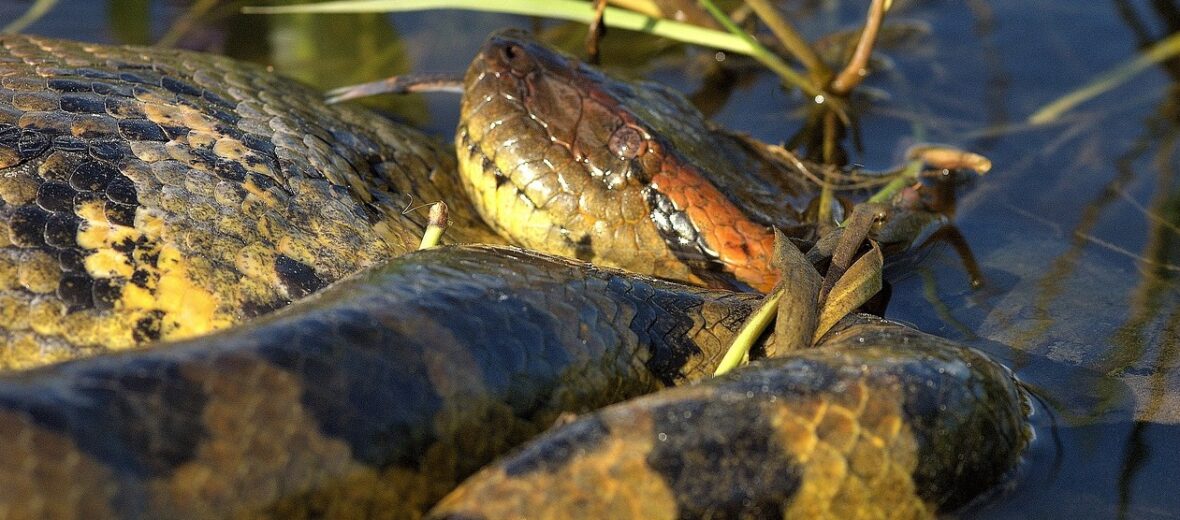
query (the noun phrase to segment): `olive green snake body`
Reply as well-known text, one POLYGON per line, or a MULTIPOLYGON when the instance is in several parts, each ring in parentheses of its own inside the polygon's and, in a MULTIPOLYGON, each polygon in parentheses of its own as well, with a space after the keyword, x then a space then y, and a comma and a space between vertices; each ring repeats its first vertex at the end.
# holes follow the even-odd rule
MULTIPOLYGON (((252 66, 202 54, 86 44, 34 37, 0 36, 0 309, 4 367, 18 368, 159 341, 160 345, 6 374, 0 383, 0 518, 416 517, 493 458, 549 427, 566 412, 580 413, 708 375, 737 327, 757 303, 757 296, 687 286, 506 247, 450 246, 406 255, 422 232, 423 214, 404 211, 408 202, 447 201, 455 222, 446 236, 457 242, 502 242, 476 215, 489 205, 465 202, 448 150, 417 132, 355 108, 323 105, 317 93, 252 66)), ((781 514, 872 515, 884 509, 924 516, 961 505, 1002 478, 1017 460, 1024 442, 1022 397, 1007 372, 970 349, 870 318, 849 318, 819 350, 787 359, 785 372, 750 372, 732 382, 745 391, 721 384, 696 386, 569 424, 553 434, 565 452, 541 446, 461 489, 434 514, 460 517, 514 515, 512 504, 524 504, 528 515, 630 511, 635 517, 703 517, 781 514), (560 495, 541 486, 555 482, 620 487, 594 472, 621 462, 652 491, 639 495, 617 494, 600 509, 583 506, 585 489, 560 495), (653 441, 723 447, 724 427, 747 423, 764 440, 734 441, 732 458, 654 455, 653 441), (696 423, 666 401, 683 398, 691 409, 723 421, 696 423), (727 498, 699 492, 709 479, 736 494, 727 498), (716 412, 702 409, 704 397, 714 397, 737 406, 716 412), (505 501, 475 500, 489 510, 470 510, 465 498, 488 493, 505 501), (592 432, 584 447, 561 439, 571 431, 592 432), (785 379, 779 374, 801 371, 827 375, 785 379), (779 462, 754 471, 761 455, 779 462)), ((743 279, 747 264, 720 255, 685 271, 699 281, 743 279)), ((666 161, 659 171, 689 199, 707 190, 666 161)), ((674 214, 677 195, 646 194, 674 214)), ((758 354, 776 355, 772 342, 758 354)))

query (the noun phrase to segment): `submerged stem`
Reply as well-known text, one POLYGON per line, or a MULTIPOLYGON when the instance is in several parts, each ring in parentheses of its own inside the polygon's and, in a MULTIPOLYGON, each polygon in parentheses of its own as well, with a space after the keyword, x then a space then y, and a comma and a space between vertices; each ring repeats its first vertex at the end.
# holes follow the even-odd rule
POLYGON ((1062 97, 1043 107, 1029 117, 1028 122, 1034 125, 1043 125, 1054 121, 1066 112, 1078 105, 1090 99, 1115 88, 1154 64, 1176 56, 1180 55, 1180 33, 1176 33, 1147 48, 1140 56, 1101 75, 1091 83, 1062 97))
POLYGON ((925 164, 920 160, 911 160, 906 165, 903 170, 897 173, 895 178, 869 198, 867 202, 887 202, 899 191, 917 180, 925 164))

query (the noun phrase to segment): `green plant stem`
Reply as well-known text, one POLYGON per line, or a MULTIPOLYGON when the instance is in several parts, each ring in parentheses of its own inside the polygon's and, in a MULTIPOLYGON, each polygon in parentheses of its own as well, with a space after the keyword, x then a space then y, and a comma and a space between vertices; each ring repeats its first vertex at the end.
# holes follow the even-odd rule
MULTIPOLYGON (((834 185, 831 178, 831 170, 825 170, 818 203, 817 220, 821 227, 820 229, 824 229, 832 219, 832 206, 834 199, 834 185)), ((825 164, 834 164, 836 152, 836 138, 837 126, 833 112, 823 113, 823 126, 822 157, 825 164)))
POLYGON ((716 369, 714 376, 720 376, 738 367, 748 355, 749 351, 754 343, 777 314, 779 303, 785 289, 780 286, 766 296, 762 304, 744 325, 732 342, 730 347, 716 369))
MULTIPOLYGON (((484 0, 344 0, 311 4, 280 6, 258 6, 244 7, 241 12, 263 14, 290 13, 394 12, 416 11, 436 9, 454 9, 501 13, 569 20, 588 24, 594 20, 594 7, 590 3, 573 0, 547 0, 540 2, 529 0, 499 0, 495 2, 484 0)), ((607 7, 604 14, 605 23, 612 28, 639 31, 684 42, 752 56, 757 52, 747 39, 725 32, 673 21, 655 18, 623 9, 607 7)))
POLYGON ((831 97, 824 92, 794 70, 771 51, 763 46, 752 36, 739 27, 722 11, 710 0, 699 0, 699 2, 714 19, 733 35, 746 41, 754 52, 749 55, 780 76, 784 81, 797 87, 815 98, 826 100, 831 97))
POLYGON ((813 49, 794 28, 786 18, 781 15, 778 9, 766 0, 745 0, 745 2, 766 25, 790 53, 806 67, 813 79, 815 85, 824 85, 831 78, 832 72, 813 49))
POLYGON ((25 13, 15 20, 0 28, 0 33, 17 33, 23 30, 42 17, 56 5, 57 0, 38 0, 27 9, 25 13))
POLYGON ((442 234, 448 226, 449 221, 447 205, 443 202, 439 201, 430 207, 427 226, 423 234, 423 238, 418 249, 427 249, 435 247, 439 244, 442 234))
POLYGON ((917 179, 923 168, 923 162, 920 160, 912 160, 906 164, 905 168, 892 180, 866 201, 868 202, 887 202, 899 191, 906 186, 912 183, 917 179))
POLYGON ((1115 88, 1129 80, 1133 76, 1159 62, 1180 55, 1180 33, 1176 33, 1162 40, 1148 48, 1138 57, 1101 75, 1089 84, 1062 97, 1045 106, 1030 116, 1028 120, 1030 124, 1041 125, 1055 121, 1065 113, 1083 102, 1115 88))

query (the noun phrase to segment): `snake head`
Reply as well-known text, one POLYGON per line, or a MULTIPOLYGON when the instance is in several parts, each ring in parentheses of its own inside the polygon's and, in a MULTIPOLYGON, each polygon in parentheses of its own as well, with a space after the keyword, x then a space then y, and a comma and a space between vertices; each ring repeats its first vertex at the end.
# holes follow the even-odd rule
POLYGON ((622 81, 514 30, 492 35, 468 69, 456 140, 464 182, 483 216, 518 244, 609 265, 712 286, 770 288, 776 277, 769 267, 773 241, 771 227, 807 234, 798 209, 811 197, 805 180, 751 152, 736 136, 720 131, 676 92, 646 83, 622 81))

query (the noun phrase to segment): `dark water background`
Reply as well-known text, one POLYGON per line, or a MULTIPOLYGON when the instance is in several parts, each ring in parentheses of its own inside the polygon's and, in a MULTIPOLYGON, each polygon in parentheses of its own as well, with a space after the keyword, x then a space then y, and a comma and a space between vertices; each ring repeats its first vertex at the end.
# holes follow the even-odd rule
MULTIPOLYGON (((993 172, 961 189, 955 222, 982 268, 985 284, 973 290, 954 247, 930 246, 918 261, 890 268, 894 292, 888 315, 933 333, 968 342, 1007 362, 1038 395, 1035 442, 1012 485, 965 512, 963 516, 995 518, 1180 518, 1180 352, 1178 348, 1180 249, 1180 182, 1176 180, 1180 131, 1180 59, 1148 69, 1122 86, 1076 109, 1058 123, 1035 127, 1024 122, 1036 109, 1132 58, 1141 47, 1180 29, 1180 0, 899 0, 889 21, 918 32, 881 52, 881 67, 867 84, 873 99, 861 114, 864 148, 852 160, 878 170, 898 163, 906 146, 917 141, 948 142, 986 154, 995 164, 993 172)), ((140 0, 64 0, 25 32, 99 42, 153 43, 166 38, 178 46, 223 53, 271 65, 279 71, 325 88, 406 72, 461 72, 487 33, 505 25, 542 30, 550 37, 578 42, 577 28, 523 18, 445 11, 412 14, 261 17, 234 15, 241 2, 172 2, 140 0)), ((713 53, 662 43, 641 43, 616 30, 607 40, 604 58, 618 73, 655 78, 688 93, 725 125, 773 142, 788 138, 800 125, 799 99, 783 91, 765 73, 713 81, 701 80, 713 53), (709 92, 716 83, 733 86, 727 98, 709 92)), ((785 3, 811 39, 856 26, 869 2, 800 0, 785 3)), ((456 118, 457 98, 433 95, 378 102, 382 108, 448 138, 456 118)), ((33 3, 21 0, 0 0, 0 23, 14 19, 33 3)))

